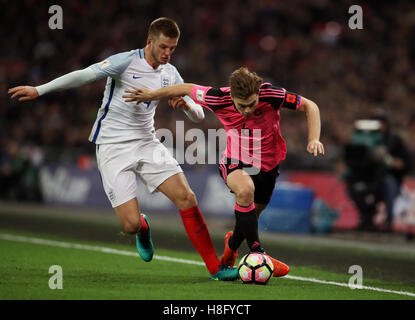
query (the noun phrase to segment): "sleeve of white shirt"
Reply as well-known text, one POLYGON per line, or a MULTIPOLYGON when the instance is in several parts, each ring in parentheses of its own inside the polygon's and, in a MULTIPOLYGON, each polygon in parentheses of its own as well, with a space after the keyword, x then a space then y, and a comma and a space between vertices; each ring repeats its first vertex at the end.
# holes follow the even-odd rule
POLYGON ((119 77, 126 69, 130 64, 134 57, 138 55, 138 50, 131 50, 131 51, 119 53, 111 56, 104 60, 89 67, 94 70, 96 74, 98 79, 106 77, 110 77, 115 78, 119 77))
POLYGON ((35 87, 40 96, 50 92, 64 90, 81 86, 94 81, 107 77, 111 77, 115 78, 121 74, 129 66, 136 51, 132 49, 132 51, 116 54, 98 63, 92 65, 84 69, 71 72, 55 79, 45 84, 35 87))
POLYGON ((72 88, 78 87, 96 80, 96 75, 94 71, 89 67, 84 69, 71 72, 55 79, 45 84, 35 87, 38 92, 39 96, 43 95, 50 92, 64 90, 72 88))
MULTIPOLYGON (((195 103, 193 99, 186 95, 183 98, 187 103, 190 107, 190 109, 188 110, 183 110, 187 116, 190 120, 196 123, 201 122, 204 118, 205 117, 203 108, 199 104, 195 103)), ((175 73, 176 71, 176 80, 174 84, 180 84, 185 82, 183 80, 176 68, 175 73)))

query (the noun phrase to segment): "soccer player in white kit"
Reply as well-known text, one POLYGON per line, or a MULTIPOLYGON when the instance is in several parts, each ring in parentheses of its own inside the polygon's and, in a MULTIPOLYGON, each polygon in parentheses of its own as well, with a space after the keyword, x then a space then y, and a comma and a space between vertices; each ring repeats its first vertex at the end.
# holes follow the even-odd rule
MULTIPOLYGON (((177 24, 169 18, 159 18, 152 22, 149 29, 146 47, 113 55, 99 63, 94 64, 84 69, 71 72, 43 85, 35 87, 27 86, 19 86, 9 90, 12 99, 17 97, 19 101, 31 100, 50 92, 77 87, 107 77, 103 100, 89 138, 96 146, 97 162, 106 194, 121 222, 123 229, 126 233, 135 234, 138 252, 144 261, 151 261, 154 251, 147 215, 141 214, 137 197, 137 176, 144 183, 150 192, 161 191, 178 207, 188 237, 203 259, 213 280, 234 280, 238 278, 237 268, 231 268, 221 265, 214 248, 206 225, 199 209, 196 198, 187 181, 179 164, 155 136, 154 121, 155 111, 159 101, 148 101, 138 104, 127 102, 122 98, 124 91, 134 86, 155 89, 184 82, 175 67, 169 63, 171 56, 177 45, 180 34, 177 24)), ((176 107, 182 108, 191 120, 197 122, 204 119, 203 108, 187 97, 171 99, 170 103, 176 107)))

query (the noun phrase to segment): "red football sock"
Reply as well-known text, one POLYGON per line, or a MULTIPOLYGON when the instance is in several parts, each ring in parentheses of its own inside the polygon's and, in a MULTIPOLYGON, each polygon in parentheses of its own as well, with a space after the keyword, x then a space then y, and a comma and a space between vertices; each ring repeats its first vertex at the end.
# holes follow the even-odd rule
POLYGON ((149 228, 147 223, 145 219, 144 220, 144 216, 140 214, 141 224, 141 226, 138 232, 137 233, 139 234, 143 234, 147 233, 149 228))
POLYGON ((195 207, 184 210, 179 211, 187 234, 194 247, 195 247, 204 261, 207 268, 212 275, 218 272, 220 263, 217 257, 209 232, 200 211, 199 207, 195 205, 195 207))

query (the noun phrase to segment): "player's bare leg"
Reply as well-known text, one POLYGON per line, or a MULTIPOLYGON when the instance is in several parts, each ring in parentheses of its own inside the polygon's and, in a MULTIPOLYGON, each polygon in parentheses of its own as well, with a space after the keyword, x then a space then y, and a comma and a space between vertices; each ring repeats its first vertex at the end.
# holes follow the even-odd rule
POLYGON ((251 251, 255 251, 260 248, 260 243, 258 233, 256 210, 254 202, 255 186, 251 177, 242 170, 238 169, 229 174, 226 181, 227 185, 235 195, 236 199, 235 208, 235 216, 236 220, 234 232, 229 243, 231 249, 237 249, 245 238, 251 251))
MULTIPOLYGON (((236 204, 246 207, 253 203, 254 195, 254 185, 251 178, 248 176, 243 174, 242 170, 234 170, 227 178, 227 184, 230 189, 235 193, 236 199, 236 204)), ((234 266, 235 261, 237 256, 238 256, 237 249, 245 238, 244 234, 239 232, 234 235, 233 231, 226 232, 225 239, 224 251, 221 259, 221 263, 230 266, 234 266), (232 236, 233 240, 234 250, 229 245, 229 241, 232 236)), ((236 218, 235 230, 239 229, 238 228, 239 220, 236 218)))
POLYGON ((157 189, 168 197, 175 205, 179 210, 185 210, 197 206, 197 200, 195 195, 191 189, 185 176, 183 173, 177 173, 164 181, 157 189))
POLYGON ((154 247, 152 242, 150 229, 148 220, 147 216, 141 213, 139 207, 137 199, 134 198, 114 208, 115 211, 120 220, 123 230, 127 233, 136 235, 136 243, 139 254, 143 260, 147 262, 151 261, 154 253, 154 247))
POLYGON ((238 272, 236 268, 230 269, 225 266, 221 266, 216 254, 210 235, 197 203, 196 197, 190 187, 184 174, 182 173, 178 173, 165 180, 158 188, 158 190, 167 196, 176 206, 179 210, 186 232, 190 240, 204 261, 213 279, 218 280, 236 280, 238 277, 238 272))
POLYGON ((236 197, 236 203, 242 206, 247 206, 251 205, 254 201, 255 186, 250 176, 244 173, 243 170, 235 170, 229 174, 226 181, 227 185, 234 193, 236 197))
MULTIPOLYGON (((246 207, 253 203, 255 190, 254 183, 249 175, 244 174, 242 170, 234 170, 227 178, 227 186, 235 193, 236 199, 236 203, 246 207)), ((228 232, 225 237, 225 248, 224 253, 221 258, 221 261, 225 263, 232 263, 229 265, 233 265, 237 254, 237 249, 244 239, 242 233, 236 234, 241 227, 241 222, 237 220, 236 223, 234 233, 228 232)), ((278 260, 271 257, 269 258, 273 261, 274 269, 273 276, 278 277, 285 276, 289 271, 289 266, 278 260)), ((250 223, 245 222, 246 227, 242 226, 242 228, 251 232, 252 242, 256 237, 258 240, 258 234, 254 235, 252 225, 254 224, 253 217, 243 216, 250 213, 245 212, 240 215, 246 220, 250 219, 250 223), (249 223, 250 229, 248 226, 249 223)), ((254 203, 255 212, 255 218, 256 222, 263 210, 266 208, 267 204, 260 204, 254 203)), ((256 226, 256 233, 258 228, 257 226, 256 226)), ((238 214, 237 211, 234 213, 238 214)))
POLYGON ((141 227, 140 211, 137 199, 134 198, 114 208, 115 211, 121 223, 123 229, 125 233, 134 234, 138 232, 141 227))
POLYGON ((226 182, 228 186, 234 193, 236 197, 235 210, 235 216, 236 220, 235 224, 234 231, 229 231, 225 236, 225 243, 224 252, 221 258, 221 263, 226 265, 233 266, 237 255, 237 250, 243 241, 246 239, 250 248, 254 245, 260 246, 256 227, 249 224, 257 223, 254 202, 254 193, 255 189, 254 184, 249 175, 244 174, 242 170, 235 170, 228 175, 226 182))

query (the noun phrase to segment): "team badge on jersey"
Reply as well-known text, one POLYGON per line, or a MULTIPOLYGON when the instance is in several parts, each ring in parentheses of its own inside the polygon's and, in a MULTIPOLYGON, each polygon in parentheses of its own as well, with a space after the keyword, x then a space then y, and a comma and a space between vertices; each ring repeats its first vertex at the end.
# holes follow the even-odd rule
POLYGON ((161 87, 166 87, 170 85, 170 81, 167 75, 163 75, 161 79, 161 87))

